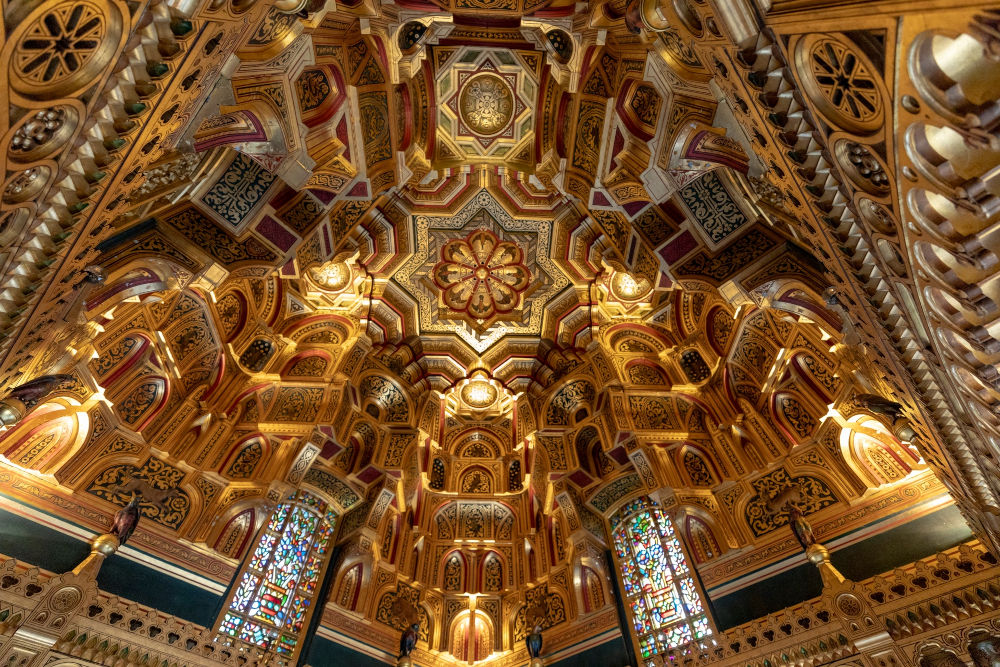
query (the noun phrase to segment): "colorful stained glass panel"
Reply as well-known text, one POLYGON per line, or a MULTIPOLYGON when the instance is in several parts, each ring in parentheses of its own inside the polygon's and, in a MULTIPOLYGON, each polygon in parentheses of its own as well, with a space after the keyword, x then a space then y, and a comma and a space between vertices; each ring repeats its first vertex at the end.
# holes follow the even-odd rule
POLYGON ((294 655, 298 645, 297 636, 304 628, 322 573, 328 562, 336 515, 321 498, 300 491, 278 507, 268 522, 232 594, 227 611, 220 622, 219 632, 285 656, 294 655))
POLYGON ((644 659, 712 634, 711 626, 704 612, 704 605, 676 533, 668 516, 650 500, 641 498, 624 507, 611 518, 614 545, 622 576, 623 589, 627 599, 640 651, 644 659))

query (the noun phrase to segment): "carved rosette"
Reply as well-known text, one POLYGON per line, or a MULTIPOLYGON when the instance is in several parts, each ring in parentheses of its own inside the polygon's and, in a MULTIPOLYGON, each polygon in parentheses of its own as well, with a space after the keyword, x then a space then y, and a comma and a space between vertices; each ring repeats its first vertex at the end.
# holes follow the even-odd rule
POLYGON ((88 0, 41 4, 25 18, 11 36, 13 47, 9 62, 10 85, 18 93, 30 98, 44 100, 73 95, 94 81, 110 63, 116 53, 123 31, 123 22, 121 13, 115 4, 88 0))
POLYGON ((805 91, 821 113, 833 124, 851 132, 867 135, 883 128, 885 116, 882 87, 875 68, 861 52, 845 38, 818 33, 808 35, 798 42, 794 51, 796 68, 805 91))
POLYGON ((455 318, 470 319, 481 325, 497 316, 510 313, 521 305, 522 295, 529 285, 531 277, 530 270, 523 264, 523 251, 513 243, 500 240, 492 231, 480 229, 473 232, 466 238, 450 241, 441 249, 441 259, 433 270, 433 279, 440 291, 441 303, 455 318))

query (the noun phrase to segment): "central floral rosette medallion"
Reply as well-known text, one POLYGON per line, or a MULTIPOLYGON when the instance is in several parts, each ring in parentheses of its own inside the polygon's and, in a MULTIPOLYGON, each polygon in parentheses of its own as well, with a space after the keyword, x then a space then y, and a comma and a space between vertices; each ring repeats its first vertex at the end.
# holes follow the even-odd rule
POLYGON ((463 86, 459 99, 459 112, 466 125, 475 133, 486 136, 494 135, 505 129, 510 122, 514 111, 514 100, 512 91, 506 82, 497 75, 488 73, 475 75, 463 86))
POLYGON ((488 327, 493 320, 513 312, 521 305, 523 293, 530 286, 531 274, 524 262, 522 250, 512 242, 500 240, 492 231, 480 229, 472 232, 465 238, 452 240, 444 244, 441 250, 441 259, 432 270, 433 279, 440 292, 441 301, 449 316, 473 320, 481 327, 488 327))

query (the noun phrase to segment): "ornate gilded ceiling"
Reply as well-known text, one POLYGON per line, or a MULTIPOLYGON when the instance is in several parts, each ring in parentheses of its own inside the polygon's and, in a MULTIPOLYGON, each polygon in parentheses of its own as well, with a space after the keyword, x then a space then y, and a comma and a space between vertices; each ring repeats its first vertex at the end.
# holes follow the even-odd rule
POLYGON ((468 203, 450 215, 444 216, 415 212, 410 216, 415 244, 414 253, 393 275, 392 282, 399 285, 415 303, 417 316, 414 329, 406 332, 411 335, 455 334, 480 356, 506 336, 519 336, 540 340, 543 336, 543 320, 548 306, 571 282, 551 259, 557 231, 553 219, 515 218, 488 191, 484 189, 472 196, 468 203))
MULTIPOLYGON (((799 549, 773 499, 794 486, 820 540, 884 531, 890 516, 917 517, 955 499, 985 539, 995 539, 995 467, 983 435, 995 436, 992 257, 995 77, 967 74, 962 57, 996 74, 977 37, 926 35, 901 8, 842 18, 822 12, 814 26, 783 0, 772 11, 704 0, 663 3, 474 0, 274 4, 231 2, 133 4, 50 0, 8 7, 5 178, 0 206, 4 280, 0 379, 7 388, 59 373, 46 394, 3 412, 2 471, 17 501, 69 515, 81 530, 95 530, 138 489, 145 496, 134 548, 218 590, 231 581, 274 505, 298 490, 316 494, 338 515, 338 554, 316 613, 336 641, 388 654, 397 631, 420 619, 419 657, 454 664, 482 658, 503 666, 524 658, 521 641, 539 617, 559 650, 615 628, 608 520, 625 503, 648 494, 670 515, 707 592, 738 590, 762 570, 789 568, 799 549)), ((973 20, 960 10, 939 10, 959 27, 973 20)))

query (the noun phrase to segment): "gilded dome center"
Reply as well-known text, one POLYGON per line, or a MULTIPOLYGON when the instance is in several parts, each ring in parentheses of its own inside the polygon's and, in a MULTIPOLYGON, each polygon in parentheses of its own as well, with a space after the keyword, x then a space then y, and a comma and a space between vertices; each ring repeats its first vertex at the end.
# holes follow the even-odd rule
POLYGON ((514 111, 513 91, 501 77, 490 73, 474 75, 463 87, 459 99, 459 111, 462 119, 468 128, 474 133, 487 136, 497 134, 503 130, 510 122, 514 111))

